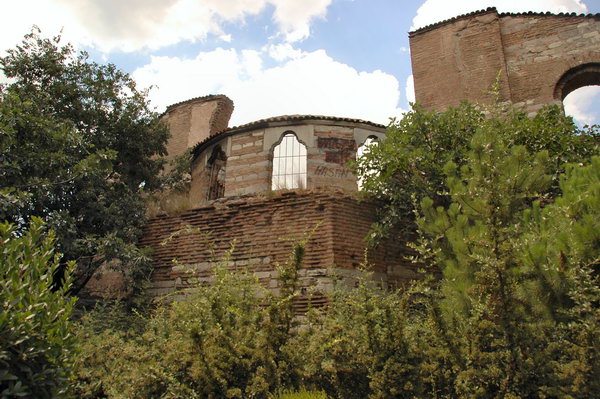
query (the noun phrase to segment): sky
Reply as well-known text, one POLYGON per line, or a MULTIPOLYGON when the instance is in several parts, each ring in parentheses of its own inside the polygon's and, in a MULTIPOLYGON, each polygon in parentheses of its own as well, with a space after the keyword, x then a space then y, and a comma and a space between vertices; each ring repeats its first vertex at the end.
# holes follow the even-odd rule
MULTIPOLYGON (((62 32, 62 37, 78 49, 87 51, 94 62, 111 63, 131 74, 140 88, 150 88, 149 97, 156 110, 161 113, 170 104, 209 94, 226 94, 236 106, 229 126, 237 125, 272 116, 288 114, 311 114, 358 118, 386 124, 390 117, 400 117, 414 99, 408 37, 409 31, 462 14, 494 6, 501 12, 548 11, 555 12, 600 13, 600 0, 271 0, 24 0, 16 1, 2 0, 4 13, 0 31, 0 54, 19 43, 33 25, 39 26, 44 36, 54 36, 62 32)), ((600 123, 600 85, 576 90, 565 99, 565 110, 581 124, 600 123)))

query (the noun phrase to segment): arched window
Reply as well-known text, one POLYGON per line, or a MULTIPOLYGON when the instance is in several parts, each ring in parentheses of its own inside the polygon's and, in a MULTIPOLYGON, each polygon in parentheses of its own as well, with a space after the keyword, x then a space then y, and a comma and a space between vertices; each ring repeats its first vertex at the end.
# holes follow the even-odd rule
MULTIPOLYGON (((359 146, 356 153, 356 159, 359 160, 364 154, 368 153, 371 147, 379 144, 378 138, 375 136, 369 136, 364 143, 359 146)), ((360 176, 357 181, 358 189, 361 190, 363 186, 363 180, 360 176)), ((372 170, 366 171, 367 176, 368 175, 376 172, 372 170)))
POLYGON ((272 190, 284 189, 305 188, 307 180, 307 152, 306 148, 297 138, 293 132, 285 132, 281 140, 274 148, 273 153, 272 186, 272 190))
POLYGON ((225 186, 225 172, 226 160, 227 158, 224 152, 218 144, 213 149, 212 153, 208 161, 207 165, 209 180, 209 184, 207 198, 208 200, 212 200, 220 198, 224 196, 225 186))

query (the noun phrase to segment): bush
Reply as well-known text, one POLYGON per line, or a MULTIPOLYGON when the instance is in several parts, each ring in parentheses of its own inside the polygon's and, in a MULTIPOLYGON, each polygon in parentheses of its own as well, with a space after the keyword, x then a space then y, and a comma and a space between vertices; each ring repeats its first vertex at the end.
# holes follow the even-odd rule
POLYGON ((71 367, 74 356, 75 343, 69 319, 75 300, 65 296, 71 282, 70 273, 74 266, 71 262, 65 269, 66 273, 61 282, 54 278, 60 266, 61 255, 54 252, 54 233, 46 232, 40 219, 33 218, 29 230, 22 234, 15 234, 15 227, 7 223, 0 224, 0 301, 2 308, 0 315, 0 396, 4 398, 13 397, 56 398, 65 396, 67 387, 71 376, 71 367))
MULTIPOLYGON (((533 150, 534 144, 551 138, 554 112, 529 122, 505 116, 479 120, 460 159, 432 169, 440 178, 440 198, 423 193, 415 225, 420 229, 420 240, 412 245, 418 255, 414 260, 434 275, 400 291, 378 288, 368 273, 359 278, 356 289, 334 291, 328 310, 310 310, 301 329, 294 324, 292 301, 296 291, 297 270, 303 255, 303 245, 295 246, 291 261, 280 270, 281 295, 276 297, 263 290, 249 270, 235 273, 220 265, 215 268, 214 281, 180 302, 160 306, 149 317, 136 317, 129 327, 118 316, 110 329, 102 329, 92 322, 84 323, 79 336, 85 347, 78 364, 78 392, 80 398, 292 398, 313 393, 280 390, 310 387, 336 399, 449 398, 600 398, 600 307, 600 157, 585 155, 598 150, 588 142, 590 136, 568 137, 570 126, 557 125, 565 136, 561 142, 580 141, 582 151, 559 155, 556 148, 533 150), (543 130, 533 142, 517 143, 509 131, 536 127, 543 130), (562 165, 567 155, 579 160, 575 165, 562 165)), ((452 129, 458 127, 442 118, 438 122, 452 129)))
POLYGON ((301 264, 304 248, 302 243, 295 246, 292 259, 279 269, 281 288, 281 296, 273 296, 262 287, 253 273, 247 270, 227 270, 227 258, 215 266, 212 284, 198 287, 178 301, 161 304, 147 316, 136 315, 131 327, 124 327, 118 311, 109 318, 108 328, 99 329, 96 321, 97 313, 90 313, 85 317, 78 334, 83 350, 77 362, 77 395, 82 398, 267 398, 269 393, 285 387, 297 386, 296 367, 288 344, 295 324, 293 318, 292 299, 295 294, 296 270, 301 264))
POLYGON ((303 389, 297 391, 285 390, 274 395, 271 399, 327 399, 327 395, 321 391, 310 391, 303 389))

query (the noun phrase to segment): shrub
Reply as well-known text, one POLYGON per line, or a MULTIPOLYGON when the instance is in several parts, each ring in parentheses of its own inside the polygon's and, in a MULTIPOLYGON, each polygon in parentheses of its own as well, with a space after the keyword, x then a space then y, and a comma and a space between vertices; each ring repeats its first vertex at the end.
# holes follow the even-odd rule
POLYGON ((70 377, 75 344, 69 319, 75 300, 65 296, 71 282, 70 274, 74 265, 69 262, 61 281, 57 281, 56 273, 60 266, 61 255, 54 252, 54 232, 46 232, 40 219, 33 218, 29 230, 21 234, 15 234, 16 227, 7 223, 0 224, 0 301, 2 308, 0 315, 0 396, 4 398, 13 397, 56 398, 65 396, 70 377))
POLYGON ((118 311, 109 318, 108 328, 100 329, 95 321, 97 313, 91 313, 85 317, 78 334, 83 351, 77 362, 77 395, 81 398, 267 398, 270 393, 287 386, 297 386, 296 367, 288 344, 295 324, 293 317, 292 300, 295 293, 296 271, 302 260, 304 248, 302 243, 295 245, 292 259, 279 269, 281 293, 278 297, 268 293, 249 270, 228 270, 226 258, 214 267, 212 284, 197 287, 180 300, 162 303, 147 316, 137 315, 132 327, 124 327, 118 311))
POLYGON ((327 395, 321 391, 309 391, 305 389, 302 389, 298 391, 288 390, 284 390, 272 396, 272 399, 327 399, 327 395))

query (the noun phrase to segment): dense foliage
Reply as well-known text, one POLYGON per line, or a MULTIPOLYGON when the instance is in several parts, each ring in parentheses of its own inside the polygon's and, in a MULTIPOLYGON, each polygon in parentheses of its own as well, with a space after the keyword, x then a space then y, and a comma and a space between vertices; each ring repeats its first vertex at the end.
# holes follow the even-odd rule
POLYGON ((186 293, 133 313, 110 307, 87 314, 72 337, 68 319, 74 303, 66 298, 76 261, 78 286, 84 284, 99 264, 115 257, 132 278, 143 271, 149 257, 135 245, 144 219, 143 193, 177 181, 158 176, 167 133, 129 77, 110 65, 93 64, 57 39, 42 39, 34 32, 0 61, 0 66, 13 83, 0 87, 0 217, 13 223, 0 224, 0 396, 11 397, 150 398, 270 398, 274 397, 391 398, 588 398, 600 396, 600 165, 596 127, 581 131, 554 106, 531 118, 516 110, 465 104, 439 114, 416 108, 391 125, 387 139, 371 149, 357 165, 365 190, 386 205, 375 236, 387 235, 401 218, 412 217, 406 227, 419 239, 411 244, 425 277, 402 290, 384 290, 374 283, 366 270, 356 289, 336 289, 327 309, 311 309, 299 326, 293 307, 306 240, 294 245, 290 261, 279 268, 278 295, 266 290, 249 270, 229 270, 227 257, 216 263, 210 284, 200 284, 186 293), (57 233, 43 233, 40 217, 57 233))
POLYGON ((0 67, 11 83, 0 87, 0 219, 14 223, 20 229, 25 229, 33 216, 41 217, 56 232, 57 250, 64 254, 64 259, 77 261, 74 292, 82 286, 101 263, 116 257, 121 260, 122 269, 135 280, 136 274, 141 272, 149 257, 135 246, 144 221, 143 193, 161 186, 159 175, 163 163, 158 156, 164 154, 168 131, 159 121, 157 114, 150 110, 145 92, 137 90, 133 80, 113 65, 100 65, 89 61, 85 53, 77 54, 70 45, 60 46, 60 37, 49 39, 40 37, 39 32, 32 31, 21 44, 0 59, 0 67))
POLYGON ((504 108, 497 106, 483 107, 463 102, 459 107, 450 107, 445 112, 425 111, 417 104, 400 119, 392 121, 388 129, 386 139, 376 145, 371 146, 369 151, 355 163, 357 172, 363 182, 362 189, 368 196, 379 199, 383 205, 378 222, 374 227, 373 236, 375 241, 387 235, 392 227, 399 227, 414 231, 414 225, 405 222, 412 217, 416 203, 427 196, 437 205, 449 205, 449 199, 444 170, 446 164, 451 161, 460 167, 466 163, 471 141, 477 132, 484 130, 492 131, 506 142, 507 146, 523 145, 532 155, 545 149, 549 155, 548 172, 553 180, 544 193, 551 197, 558 193, 559 175, 564 172, 564 165, 569 162, 579 162, 597 153, 599 136, 597 125, 581 131, 557 106, 547 107, 530 119, 525 112, 512 108, 504 108))
MULTIPOLYGON (((236 275, 217 267, 214 285, 203 287, 183 301, 161 306, 135 328, 96 330, 92 321, 84 325, 80 333, 86 345, 78 368, 80 397, 266 397, 276 390, 310 388, 324 391, 331 398, 587 398, 600 396, 600 306, 600 162, 591 132, 577 135, 575 127, 557 124, 569 122, 549 108, 533 119, 539 128, 563 132, 557 139, 572 146, 561 153, 549 134, 517 142, 512 131, 532 124, 508 112, 470 120, 472 134, 459 156, 429 171, 439 175, 438 187, 419 186, 406 168, 406 181, 419 189, 415 225, 420 239, 412 244, 425 278, 402 290, 384 290, 374 284, 367 270, 354 289, 337 289, 327 310, 311 309, 300 328, 294 328, 291 316, 299 256, 282 274, 284 291, 280 297, 267 295, 250 274, 236 275), (565 165, 563 159, 578 162, 565 165)), ((437 116, 415 109, 409 119, 444 118, 449 126, 457 126, 464 115, 456 110, 437 116)), ((475 116, 476 108, 462 105, 475 116)), ((404 164, 402 158, 384 161, 404 164)), ((392 151, 384 141, 380 149, 392 151)), ((417 154, 416 145, 409 155, 417 154)))
POLYGON ((77 338, 83 343, 82 354, 77 362, 78 371, 77 398, 268 398, 270 392, 298 385, 297 364, 289 342, 296 324, 293 318, 292 298, 296 290, 297 274, 304 252, 304 244, 298 243, 294 248, 290 261, 280 267, 280 296, 274 296, 262 287, 252 272, 241 270, 234 272, 227 270, 227 257, 216 264, 212 284, 200 287, 184 298, 161 305, 147 317, 138 319, 133 328, 131 320, 123 324, 119 316, 102 317, 102 313, 95 312, 88 315, 77 338))
POLYGON ((54 252, 55 234, 46 232, 42 222, 34 217, 28 231, 21 231, 18 235, 15 226, 5 223, 0 223, 0 328, 0 398, 24 397, 39 398, 54 398, 63 397, 70 382, 72 364, 75 353, 75 342, 69 319, 75 301, 65 296, 70 284, 70 273, 74 265, 70 263, 65 271, 64 280, 59 286, 54 280, 54 275, 60 266, 60 255, 54 252))

